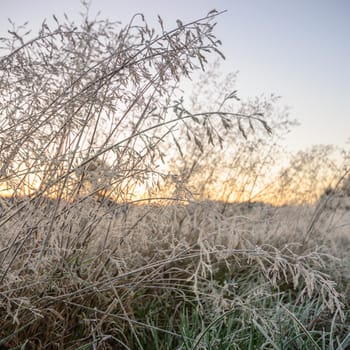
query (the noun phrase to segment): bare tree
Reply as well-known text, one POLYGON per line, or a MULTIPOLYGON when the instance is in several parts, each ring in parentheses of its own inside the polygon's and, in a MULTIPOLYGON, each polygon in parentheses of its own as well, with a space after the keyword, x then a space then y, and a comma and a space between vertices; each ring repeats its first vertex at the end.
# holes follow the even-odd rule
POLYGON ((236 73, 230 73, 225 76, 221 73, 218 61, 208 69, 197 82, 187 106, 189 110, 200 112, 211 107, 222 112, 223 118, 206 118, 184 121, 179 132, 184 136, 181 144, 174 139, 178 152, 174 154, 169 162, 172 173, 177 175, 169 178, 168 185, 177 193, 193 196, 198 199, 213 199, 225 201, 255 201, 259 200, 272 201, 271 184, 274 180, 273 173, 277 173, 284 150, 280 143, 283 138, 297 122, 289 117, 288 108, 279 106, 279 97, 272 95, 258 97, 246 100, 240 98, 236 85, 236 73), (254 118, 263 116, 265 124, 261 123, 253 123, 254 118), (231 112, 236 112, 236 118, 229 118, 231 112), (219 142, 213 142, 214 138, 218 138, 219 142))

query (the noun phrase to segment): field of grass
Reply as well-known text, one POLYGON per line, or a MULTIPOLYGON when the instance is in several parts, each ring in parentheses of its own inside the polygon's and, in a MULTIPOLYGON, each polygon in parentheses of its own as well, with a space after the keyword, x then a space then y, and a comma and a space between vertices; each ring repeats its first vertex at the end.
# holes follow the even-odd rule
POLYGON ((241 101, 232 87, 235 76, 230 75, 221 83, 215 70, 208 74, 194 88, 195 95, 189 104, 183 97, 178 83, 206 65, 211 54, 223 56, 220 50, 221 42, 213 35, 218 12, 214 10, 198 20, 187 23, 178 22, 172 30, 166 30, 160 16, 157 29, 150 29, 143 15, 136 14, 124 28, 116 22, 89 18, 87 1, 81 24, 77 25, 67 17, 62 21, 53 16, 53 28, 44 21, 36 37, 24 26, 13 26, 7 38, 1 38, 0 79, 0 349, 47 350, 120 349, 143 350, 317 349, 350 350, 350 220, 348 183, 350 152, 343 150, 333 159, 331 146, 322 146, 290 156, 277 144, 294 124, 286 113, 276 108, 277 97, 241 101))
MULTIPOLYGON (((221 203, 208 201, 186 204, 119 206, 110 202, 106 204, 91 199, 80 203, 61 203, 48 246, 40 265, 36 265, 41 252, 41 243, 46 233, 38 226, 34 230, 23 229, 21 239, 17 237, 16 244, 6 245, 12 241, 12 226, 27 222, 29 217, 41 217, 43 228, 54 202, 28 204, 17 216, 15 220, 7 223, 1 237, 1 274, 6 276, 1 280, 0 341, 2 348, 45 349, 347 349, 350 345, 349 313, 350 277, 349 239, 350 212, 342 210, 324 210, 306 240, 306 234, 314 214, 313 207, 275 207, 258 203, 254 205, 221 203)), ((3 201, 3 210, 15 210, 8 201, 3 201)))

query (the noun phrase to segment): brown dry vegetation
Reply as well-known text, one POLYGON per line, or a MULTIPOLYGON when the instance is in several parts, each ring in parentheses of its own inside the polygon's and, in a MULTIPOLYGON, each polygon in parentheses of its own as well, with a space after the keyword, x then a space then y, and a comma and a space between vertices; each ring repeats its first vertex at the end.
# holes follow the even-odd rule
MULTIPOLYGON (((1 333, 8 345, 27 344, 27 348, 77 348, 79 344, 95 344, 100 347, 118 348, 118 339, 139 348, 135 338, 144 336, 138 329, 154 327, 146 322, 155 313, 157 318, 174 317, 187 305, 210 319, 234 308, 247 309, 257 321, 271 322, 253 306, 256 300, 277 294, 282 296, 285 290, 293 290, 299 300, 318 300, 320 308, 317 315, 310 315, 309 323, 315 322, 316 326, 327 327, 327 318, 335 312, 340 316, 338 328, 346 331, 347 310, 349 283, 344 277, 350 272, 345 268, 349 262, 345 253, 350 245, 348 230, 350 219, 349 212, 325 212, 315 225, 314 237, 305 242, 305 236, 314 211, 312 207, 274 207, 261 204, 251 206, 209 202, 200 202, 187 205, 149 205, 122 207, 117 204, 106 206, 92 200, 79 205, 62 203, 46 253, 37 268, 41 245, 45 237, 45 220, 53 205, 30 206, 19 220, 28 222, 28 217, 43 217, 42 226, 17 240, 8 251, 5 246, 14 241, 10 224, 4 227, 2 238, 2 274, 6 274, 1 283, 2 309, 1 333), (242 293, 239 289, 242 277, 257 279, 251 291, 242 293), (5 270, 11 260, 11 269, 5 270)), ((170 329, 176 337, 176 323, 170 329)))
MULTIPOLYGON (((158 31, 149 28, 143 16, 135 16, 127 26, 85 17, 79 27, 67 19, 61 23, 55 16, 53 29, 44 22, 37 37, 22 36, 23 28, 15 28, 1 42, 6 54, 0 58, 0 147, 1 187, 8 195, 0 200, 0 346, 7 349, 227 349, 345 349, 349 347, 350 263, 349 208, 344 204, 349 153, 343 151, 341 160, 333 161, 331 147, 319 146, 291 157, 290 162, 276 168, 284 152, 277 142, 293 124, 284 111, 276 111, 276 97, 241 102, 232 88, 232 76, 228 77, 217 97, 205 98, 205 78, 189 106, 177 96, 179 80, 206 64, 209 52, 220 54, 220 43, 213 34, 217 11, 213 11, 202 19, 167 30, 160 18, 158 31), (144 198, 135 199, 135 192, 142 185, 144 198)), ((208 76, 219 83, 214 69, 208 76)))

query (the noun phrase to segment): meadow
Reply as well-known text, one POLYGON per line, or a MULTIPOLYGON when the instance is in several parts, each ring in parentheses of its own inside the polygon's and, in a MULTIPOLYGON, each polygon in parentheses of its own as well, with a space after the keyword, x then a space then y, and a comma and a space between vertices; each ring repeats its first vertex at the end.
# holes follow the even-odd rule
POLYGON ((223 349, 320 349, 344 350, 350 348, 350 210, 349 151, 322 145, 290 156, 278 143, 294 124, 275 96, 241 101, 234 87, 235 75, 220 78, 215 67, 201 76, 190 104, 180 95, 179 82, 194 71, 209 66, 207 56, 213 54, 222 57, 221 42, 213 35, 218 12, 213 10, 201 19, 190 23, 178 22, 174 29, 166 29, 161 17, 157 31, 150 28, 143 16, 137 15, 124 27, 107 20, 91 19, 85 14, 78 25, 66 18, 62 21, 53 16, 53 26, 44 23, 35 37, 23 26, 13 29, 7 38, 0 38, 3 55, 0 60, 0 349, 223 349))

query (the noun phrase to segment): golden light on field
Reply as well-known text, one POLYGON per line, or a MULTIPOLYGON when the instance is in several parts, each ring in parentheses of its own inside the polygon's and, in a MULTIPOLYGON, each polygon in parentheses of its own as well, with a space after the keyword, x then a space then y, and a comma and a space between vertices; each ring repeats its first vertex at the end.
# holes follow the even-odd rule
MULTIPOLYGON (((82 197, 94 197, 97 199, 105 196, 117 202, 145 202, 149 200, 157 201, 156 198, 160 198, 159 203, 163 203, 166 198, 173 199, 177 198, 181 200, 185 199, 190 201, 201 200, 211 200, 231 203, 254 202, 262 202, 278 206, 290 203, 314 203, 324 191, 327 186, 332 183, 332 175, 321 183, 317 184, 311 189, 310 184, 305 177, 301 176, 302 180, 283 185, 283 188, 279 187, 278 179, 274 182, 258 184, 245 182, 245 178, 239 179, 235 179, 236 186, 226 179, 222 178, 206 186, 204 191, 199 194, 196 190, 195 184, 199 184, 203 179, 195 178, 192 183, 187 184, 189 189, 176 183, 170 183, 163 182, 158 189, 151 181, 142 181, 130 178, 121 183, 116 187, 110 186, 105 186, 102 181, 98 179, 93 183, 86 179, 79 183, 76 178, 63 189, 61 188, 62 182, 52 186, 48 186, 43 195, 49 198, 57 198, 59 194, 63 199, 68 201, 75 200, 82 197), (77 188, 80 188, 78 198, 77 195, 77 188), (193 192, 189 191, 193 188, 193 192)), ((12 181, 10 183, 3 180, 0 184, 0 197, 29 197, 38 194, 42 188, 40 190, 40 177, 32 174, 12 181)))

